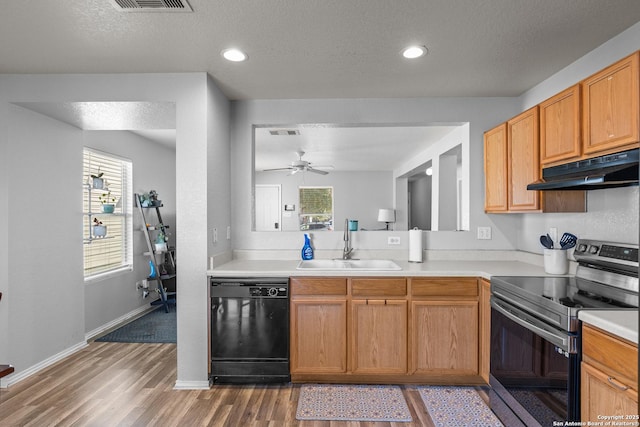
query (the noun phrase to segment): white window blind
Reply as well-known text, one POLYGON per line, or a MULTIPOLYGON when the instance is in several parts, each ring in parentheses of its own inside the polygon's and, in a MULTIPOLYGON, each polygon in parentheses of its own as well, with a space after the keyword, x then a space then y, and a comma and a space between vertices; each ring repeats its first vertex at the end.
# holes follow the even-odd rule
POLYGON ((91 279, 110 272, 126 268, 132 268, 133 261, 132 186, 132 162, 127 159, 84 147, 83 174, 83 214, 84 262, 84 273, 85 279, 91 279), (115 213, 102 213, 102 199, 110 192, 109 198, 115 198, 115 213), (92 231, 96 219, 107 227, 106 236, 97 238, 92 231), (103 173, 104 189, 92 188, 92 182, 91 175, 97 175, 103 173))

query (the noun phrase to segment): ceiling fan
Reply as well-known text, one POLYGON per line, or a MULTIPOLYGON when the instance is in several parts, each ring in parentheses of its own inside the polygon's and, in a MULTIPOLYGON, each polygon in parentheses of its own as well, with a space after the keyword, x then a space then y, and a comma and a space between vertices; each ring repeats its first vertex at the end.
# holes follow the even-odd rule
POLYGON ((320 166, 312 167, 310 162, 302 159, 305 152, 301 150, 296 152, 298 159, 291 162, 290 166, 281 168, 265 169, 264 171, 290 170, 289 176, 300 172, 306 172, 306 171, 323 175, 327 175, 329 172, 320 169, 333 169, 333 166, 320 166))

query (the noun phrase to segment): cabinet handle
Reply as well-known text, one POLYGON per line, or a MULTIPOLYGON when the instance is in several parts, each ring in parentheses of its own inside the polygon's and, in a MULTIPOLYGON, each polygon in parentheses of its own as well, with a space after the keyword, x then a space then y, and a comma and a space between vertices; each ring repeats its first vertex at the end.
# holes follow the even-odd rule
POLYGON ((620 390, 625 391, 629 389, 629 387, 623 384, 619 383, 616 379, 612 377, 608 377, 608 382, 615 387, 620 390))

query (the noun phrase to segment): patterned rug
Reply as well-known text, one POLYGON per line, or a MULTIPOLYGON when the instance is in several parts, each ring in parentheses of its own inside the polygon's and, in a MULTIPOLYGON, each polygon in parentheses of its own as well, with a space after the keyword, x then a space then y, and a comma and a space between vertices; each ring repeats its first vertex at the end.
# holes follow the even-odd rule
POLYGON ((485 403, 473 387, 422 386, 418 390, 425 406, 436 427, 449 427, 453 426, 460 427, 492 426, 503 427, 503 425, 491 410, 485 403))
POLYGON ((177 343, 176 310, 175 305, 169 305, 169 313, 165 312, 162 306, 127 324, 96 340, 96 341, 138 343, 177 343))
POLYGON ((328 385, 306 384, 301 386, 296 415, 297 420, 323 420, 411 422, 412 418, 408 407, 401 390, 399 386, 365 385, 328 385))

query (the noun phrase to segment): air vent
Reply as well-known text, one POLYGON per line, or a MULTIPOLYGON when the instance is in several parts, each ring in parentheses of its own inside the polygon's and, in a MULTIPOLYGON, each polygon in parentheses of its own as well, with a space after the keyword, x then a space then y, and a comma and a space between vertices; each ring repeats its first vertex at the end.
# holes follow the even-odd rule
POLYGON ((269 133, 273 136, 291 136, 300 135, 300 131, 298 130, 277 129, 273 130, 269 130, 269 133))
POLYGON ((110 0, 111 2, 118 11, 127 12, 194 12, 186 0, 110 0))

